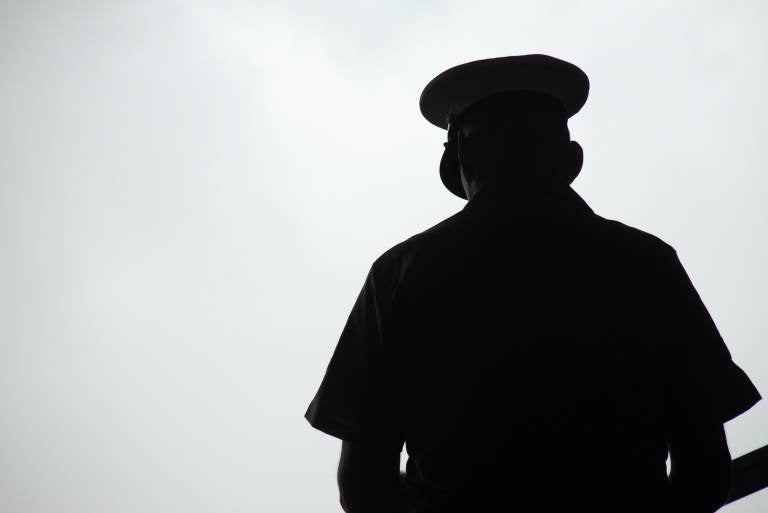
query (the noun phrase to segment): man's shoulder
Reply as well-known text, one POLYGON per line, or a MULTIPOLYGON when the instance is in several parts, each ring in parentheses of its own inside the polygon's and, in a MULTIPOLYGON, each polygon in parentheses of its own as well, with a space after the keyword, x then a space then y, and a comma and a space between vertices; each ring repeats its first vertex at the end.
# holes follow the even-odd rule
POLYGON ((407 257, 420 249, 428 246, 439 239, 450 238, 452 234, 456 234, 462 220, 465 216, 465 212, 460 211, 430 226, 423 230, 413 234, 395 244, 381 254, 376 260, 377 264, 386 265, 407 257))
POLYGON ((593 217, 601 236, 607 240, 613 241, 635 251, 646 251, 661 254, 668 254, 676 252, 674 247, 660 237, 656 235, 636 227, 629 225, 617 220, 603 217, 595 213, 593 217))

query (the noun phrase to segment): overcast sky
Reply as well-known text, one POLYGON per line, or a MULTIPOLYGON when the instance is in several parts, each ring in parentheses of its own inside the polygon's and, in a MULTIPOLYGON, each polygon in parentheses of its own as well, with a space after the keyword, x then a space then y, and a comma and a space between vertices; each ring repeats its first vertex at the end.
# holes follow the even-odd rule
MULTIPOLYGON (((311 428, 303 418, 372 261, 386 249, 455 213, 466 204, 442 187, 437 169, 446 133, 421 118, 417 102, 424 84, 444 69, 473 59, 542 52, 578 64, 591 78, 590 98, 568 127, 585 152, 584 169, 573 186, 598 214, 653 233, 674 246, 736 360, 765 396, 768 392, 768 364, 764 358, 768 331, 768 220, 765 140, 768 135, 768 8, 763 1, 513 2, 372 2, 148 1, 16 2, 0 1, 0 236, 0 510, 16 513, 327 513, 340 511, 335 477, 340 441, 311 428)), ((725 426, 734 457, 768 443, 768 407, 765 400, 725 426)), ((756 513, 768 510, 768 490, 722 511, 756 513)))

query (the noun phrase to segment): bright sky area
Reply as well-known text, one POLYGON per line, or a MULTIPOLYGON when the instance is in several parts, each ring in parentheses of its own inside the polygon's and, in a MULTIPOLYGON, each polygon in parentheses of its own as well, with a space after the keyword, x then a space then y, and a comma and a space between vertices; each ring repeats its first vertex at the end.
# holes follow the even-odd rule
MULTIPOLYGON (((424 84, 444 69, 469 60, 515 54, 546 53, 575 63, 591 77, 590 98, 568 126, 585 151, 584 170, 573 186, 598 213, 655 234, 675 247, 736 360, 765 396, 768 391, 768 366, 764 357, 768 328, 768 263, 765 144, 768 127, 768 31, 768 8, 763 1, 403 2, 113 1, 0 3, 0 232, 3 242, 0 265, 0 510, 15 513, 327 513, 340 511, 335 473, 341 441, 311 428, 304 417, 371 262, 387 248, 457 212, 465 203, 444 189, 437 174, 445 133, 421 118, 417 102, 424 84)), ((764 401, 726 426, 733 457, 768 443, 768 407, 764 401)), ((722 510, 755 513, 768 511, 768 490, 722 510)))

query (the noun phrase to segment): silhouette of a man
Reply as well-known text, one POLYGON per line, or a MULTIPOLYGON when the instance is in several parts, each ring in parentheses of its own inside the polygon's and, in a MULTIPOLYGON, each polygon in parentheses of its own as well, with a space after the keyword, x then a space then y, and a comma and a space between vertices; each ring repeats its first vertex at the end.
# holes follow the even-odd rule
POLYGON ((566 121, 587 102, 588 77, 574 65, 548 56, 536 54, 475 61, 446 70, 426 85, 419 104, 427 120, 449 131, 439 172, 445 187, 468 202, 460 212, 388 249, 374 261, 346 323, 321 384, 304 415, 313 427, 343 440, 337 476, 342 508, 348 512, 643 512, 713 512, 727 499, 731 460, 722 424, 749 409, 761 396, 736 364, 672 247, 655 236, 594 213, 570 185, 582 169, 582 149, 570 136, 566 121), (399 472, 400 451, 405 443, 408 455, 405 475, 399 472), (665 470, 668 453, 671 459, 671 475, 665 470))

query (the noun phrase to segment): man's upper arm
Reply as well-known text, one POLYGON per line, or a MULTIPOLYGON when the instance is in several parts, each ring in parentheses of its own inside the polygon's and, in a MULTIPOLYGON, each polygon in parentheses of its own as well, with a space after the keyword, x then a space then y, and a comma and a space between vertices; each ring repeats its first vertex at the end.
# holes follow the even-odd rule
POLYGON ((692 419, 690 423, 671 426, 668 438, 671 461, 670 484, 670 497, 675 511, 686 512, 714 512, 727 501, 730 486, 731 466, 731 458, 723 425, 705 421, 697 422, 692 419))
POLYGON ((391 512, 400 510, 399 470, 400 462, 400 451, 390 446, 342 441, 341 454, 337 476, 340 495, 340 501, 344 510, 349 512, 362 511, 374 511, 391 512))
POLYGON ((383 475, 395 473, 399 473, 400 457, 400 451, 387 446, 361 443, 354 443, 346 441, 342 441, 340 463, 340 468, 357 471, 372 472, 377 472, 383 475))
POLYGON ((396 374, 397 370, 393 341, 386 336, 386 328, 395 272, 391 259, 379 257, 372 265, 349 315, 319 388, 306 410, 305 417, 313 427, 345 441, 384 445, 400 451, 404 442, 396 386, 396 374))
POLYGON ((731 459, 723 424, 748 409, 760 399, 760 395, 744 372, 732 361, 730 353, 715 324, 674 250, 670 247, 662 259, 658 303, 661 307, 659 333, 667 345, 670 371, 667 393, 667 436, 671 460, 670 493, 676 511, 709 512, 717 510, 728 497, 731 459))
POLYGON ((664 340, 668 353, 671 380, 669 384, 671 414, 677 417, 701 419, 713 425, 720 425, 743 413, 760 400, 761 396, 743 370, 732 360, 731 355, 712 318, 674 250, 670 247, 664 252, 660 267, 658 295, 656 299, 659 306, 658 336, 664 340))

